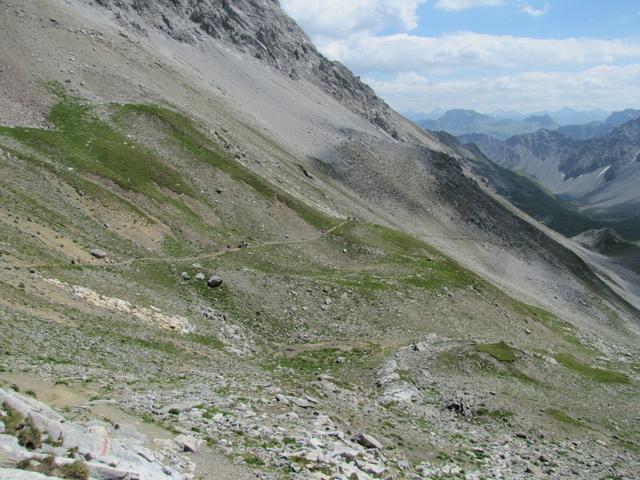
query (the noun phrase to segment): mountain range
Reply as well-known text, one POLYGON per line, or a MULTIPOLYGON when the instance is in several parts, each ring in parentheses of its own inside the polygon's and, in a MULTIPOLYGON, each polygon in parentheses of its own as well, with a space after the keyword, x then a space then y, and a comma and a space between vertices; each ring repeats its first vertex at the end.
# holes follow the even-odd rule
POLYGON ((590 217, 598 219, 632 219, 637 217, 637 209, 640 204, 640 193, 637 188, 640 173, 640 118, 622 124, 603 136, 582 140, 578 140, 565 136, 559 131, 541 130, 534 133, 514 136, 503 142, 487 135, 467 135, 459 137, 463 143, 474 143, 492 160, 512 170, 524 172, 538 180, 544 186, 562 198, 574 202, 590 217))
POLYGON ((473 133, 484 133, 498 138, 505 139, 515 134, 533 132, 543 128, 554 129, 558 127, 550 115, 537 115, 516 119, 503 117, 499 118, 469 110, 450 110, 436 120, 421 120, 417 122, 421 127, 433 131, 445 131, 454 135, 459 135, 473 133))
MULTIPOLYGON (((428 478, 634 478, 640 470, 637 400, 640 392, 640 285, 636 269, 598 250, 614 236, 579 231, 603 228, 531 178, 493 162, 494 158, 446 133, 427 132, 399 114, 345 66, 325 57, 275 0, 0 0, 0 419, 0 478, 207 480, 354 480, 428 478), (543 224, 552 216, 558 223, 581 222, 576 241, 543 224)), ((555 144, 556 131, 538 130, 554 153, 558 172, 549 177, 579 183, 581 172, 594 180, 614 156, 619 165, 610 174, 619 186, 638 162, 631 159, 637 125, 629 121, 599 140, 555 144)), ((529 142, 503 146, 529 156, 529 142)), ((532 125, 549 122, 545 117, 530 119, 532 125)))
POLYGON ((570 109, 564 109, 557 112, 543 112, 529 115, 525 115, 514 112, 497 111, 490 115, 476 112, 472 110, 450 110, 435 118, 415 118, 418 124, 424 128, 434 131, 445 131, 453 135, 484 134, 503 140, 515 135, 534 132, 541 129, 556 130, 566 136, 581 140, 608 134, 615 128, 630 120, 640 117, 640 110, 630 109, 618 112, 609 113, 597 110, 590 112, 581 112, 570 109))

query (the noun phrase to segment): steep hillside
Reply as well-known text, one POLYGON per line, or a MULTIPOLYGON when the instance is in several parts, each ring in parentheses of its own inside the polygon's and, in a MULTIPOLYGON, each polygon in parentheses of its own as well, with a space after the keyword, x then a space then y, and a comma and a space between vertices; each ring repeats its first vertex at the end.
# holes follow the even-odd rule
POLYGON ((442 132, 437 135, 442 141, 454 149, 468 161, 473 172, 494 189, 500 195, 527 214, 556 231, 570 237, 580 233, 603 225, 603 223, 592 219, 582 214, 576 206, 569 202, 563 201, 536 181, 532 177, 501 166, 489 159, 474 143, 463 145, 454 137, 442 132))
POLYGON ((1 405, 0 470, 24 468, 60 473, 65 463, 134 478, 141 456, 152 466, 171 464, 171 478, 244 479, 420 478, 453 476, 518 478, 528 474, 633 478, 638 469, 639 293, 596 257, 522 213, 485 185, 470 168, 474 153, 423 131, 394 112, 345 69, 324 59, 274 1, 83 1, 35 0, 18 4, 0 0, 0 259, 0 392, 19 389, 25 396, 7 395, 12 403, 34 395, 58 408, 99 445, 100 456, 80 457, 97 449, 74 447, 30 408, 1 405), (109 449, 121 440, 135 449, 137 462, 124 462, 109 449), (120 422, 136 418, 145 438, 120 422))

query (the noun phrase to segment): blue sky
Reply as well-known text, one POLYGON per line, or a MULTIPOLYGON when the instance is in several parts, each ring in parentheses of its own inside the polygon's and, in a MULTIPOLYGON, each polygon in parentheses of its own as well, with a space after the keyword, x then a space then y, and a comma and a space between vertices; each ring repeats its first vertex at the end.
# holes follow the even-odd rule
POLYGON ((327 57, 343 62, 369 83, 377 92, 397 109, 428 112, 436 109, 471 108, 485 112, 501 109, 531 112, 569 107, 585 110, 596 109, 615 110, 640 106, 640 2, 636 0, 281 0, 283 7, 305 30, 327 57))
POLYGON ((512 2, 491 8, 472 8, 453 12, 437 8, 433 2, 420 5, 417 10, 417 14, 420 19, 419 25, 412 33, 419 35, 438 35, 453 31, 474 31, 487 34, 526 36, 545 38, 580 37, 618 38, 622 36, 632 36, 640 34, 640 0, 578 0, 532 1, 527 2, 512 2), (543 13, 547 5, 546 13, 537 17, 531 16, 521 10, 527 5, 543 13))

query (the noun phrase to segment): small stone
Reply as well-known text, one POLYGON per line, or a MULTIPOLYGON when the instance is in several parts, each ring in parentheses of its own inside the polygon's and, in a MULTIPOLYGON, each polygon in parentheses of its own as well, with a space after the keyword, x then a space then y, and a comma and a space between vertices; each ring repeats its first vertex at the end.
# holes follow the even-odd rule
POLYGON ((211 288, 219 288, 223 283, 223 279, 216 275, 212 275, 207 282, 207 285, 211 288))
POLYGON ((107 253, 102 250, 98 249, 91 249, 89 253, 95 258, 99 259, 103 259, 107 257, 107 253))
POLYGON ((205 274, 202 272, 198 272, 195 277, 196 280, 201 281, 205 279, 205 274))
POLYGON ((292 396, 291 396, 287 398, 290 402, 299 407, 307 409, 307 408, 311 408, 313 405, 312 403, 305 399, 300 398, 292 396))
POLYGON ((186 281, 186 280, 190 280, 190 274, 189 276, 188 272, 185 271, 180 274, 181 278, 186 281))
POLYGON ((338 364, 342 364, 346 362, 346 358, 341 356, 336 358, 336 363, 338 364))

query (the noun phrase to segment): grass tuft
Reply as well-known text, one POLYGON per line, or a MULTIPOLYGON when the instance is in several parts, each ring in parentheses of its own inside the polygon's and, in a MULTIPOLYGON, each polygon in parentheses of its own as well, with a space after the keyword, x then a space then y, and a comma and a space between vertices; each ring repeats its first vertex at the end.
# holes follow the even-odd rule
POLYGON ((547 409, 546 412, 547 414, 562 423, 574 426, 581 427, 586 426, 581 422, 573 418, 564 412, 560 410, 556 409, 547 409))
POLYGON ((35 427, 32 417, 25 417, 10 405, 4 401, 2 408, 6 414, 3 420, 7 434, 16 436, 20 445, 30 450, 34 450, 40 448, 42 444, 42 433, 35 427))
POLYGON ((517 358, 515 350, 504 342, 498 342, 500 343, 488 344, 478 344, 476 348, 478 352, 486 353, 490 355, 498 361, 503 362, 511 363, 515 362, 517 358))
POLYGON ((60 474, 63 478, 71 480, 88 480, 90 474, 89 470, 87 466, 84 462, 78 460, 70 464, 59 467, 60 474))
POLYGON ((597 382, 604 383, 614 383, 627 384, 631 383, 630 378, 626 375, 619 372, 598 368, 592 367, 579 362, 571 355, 565 353, 556 354, 555 356, 556 361, 565 367, 597 382))

